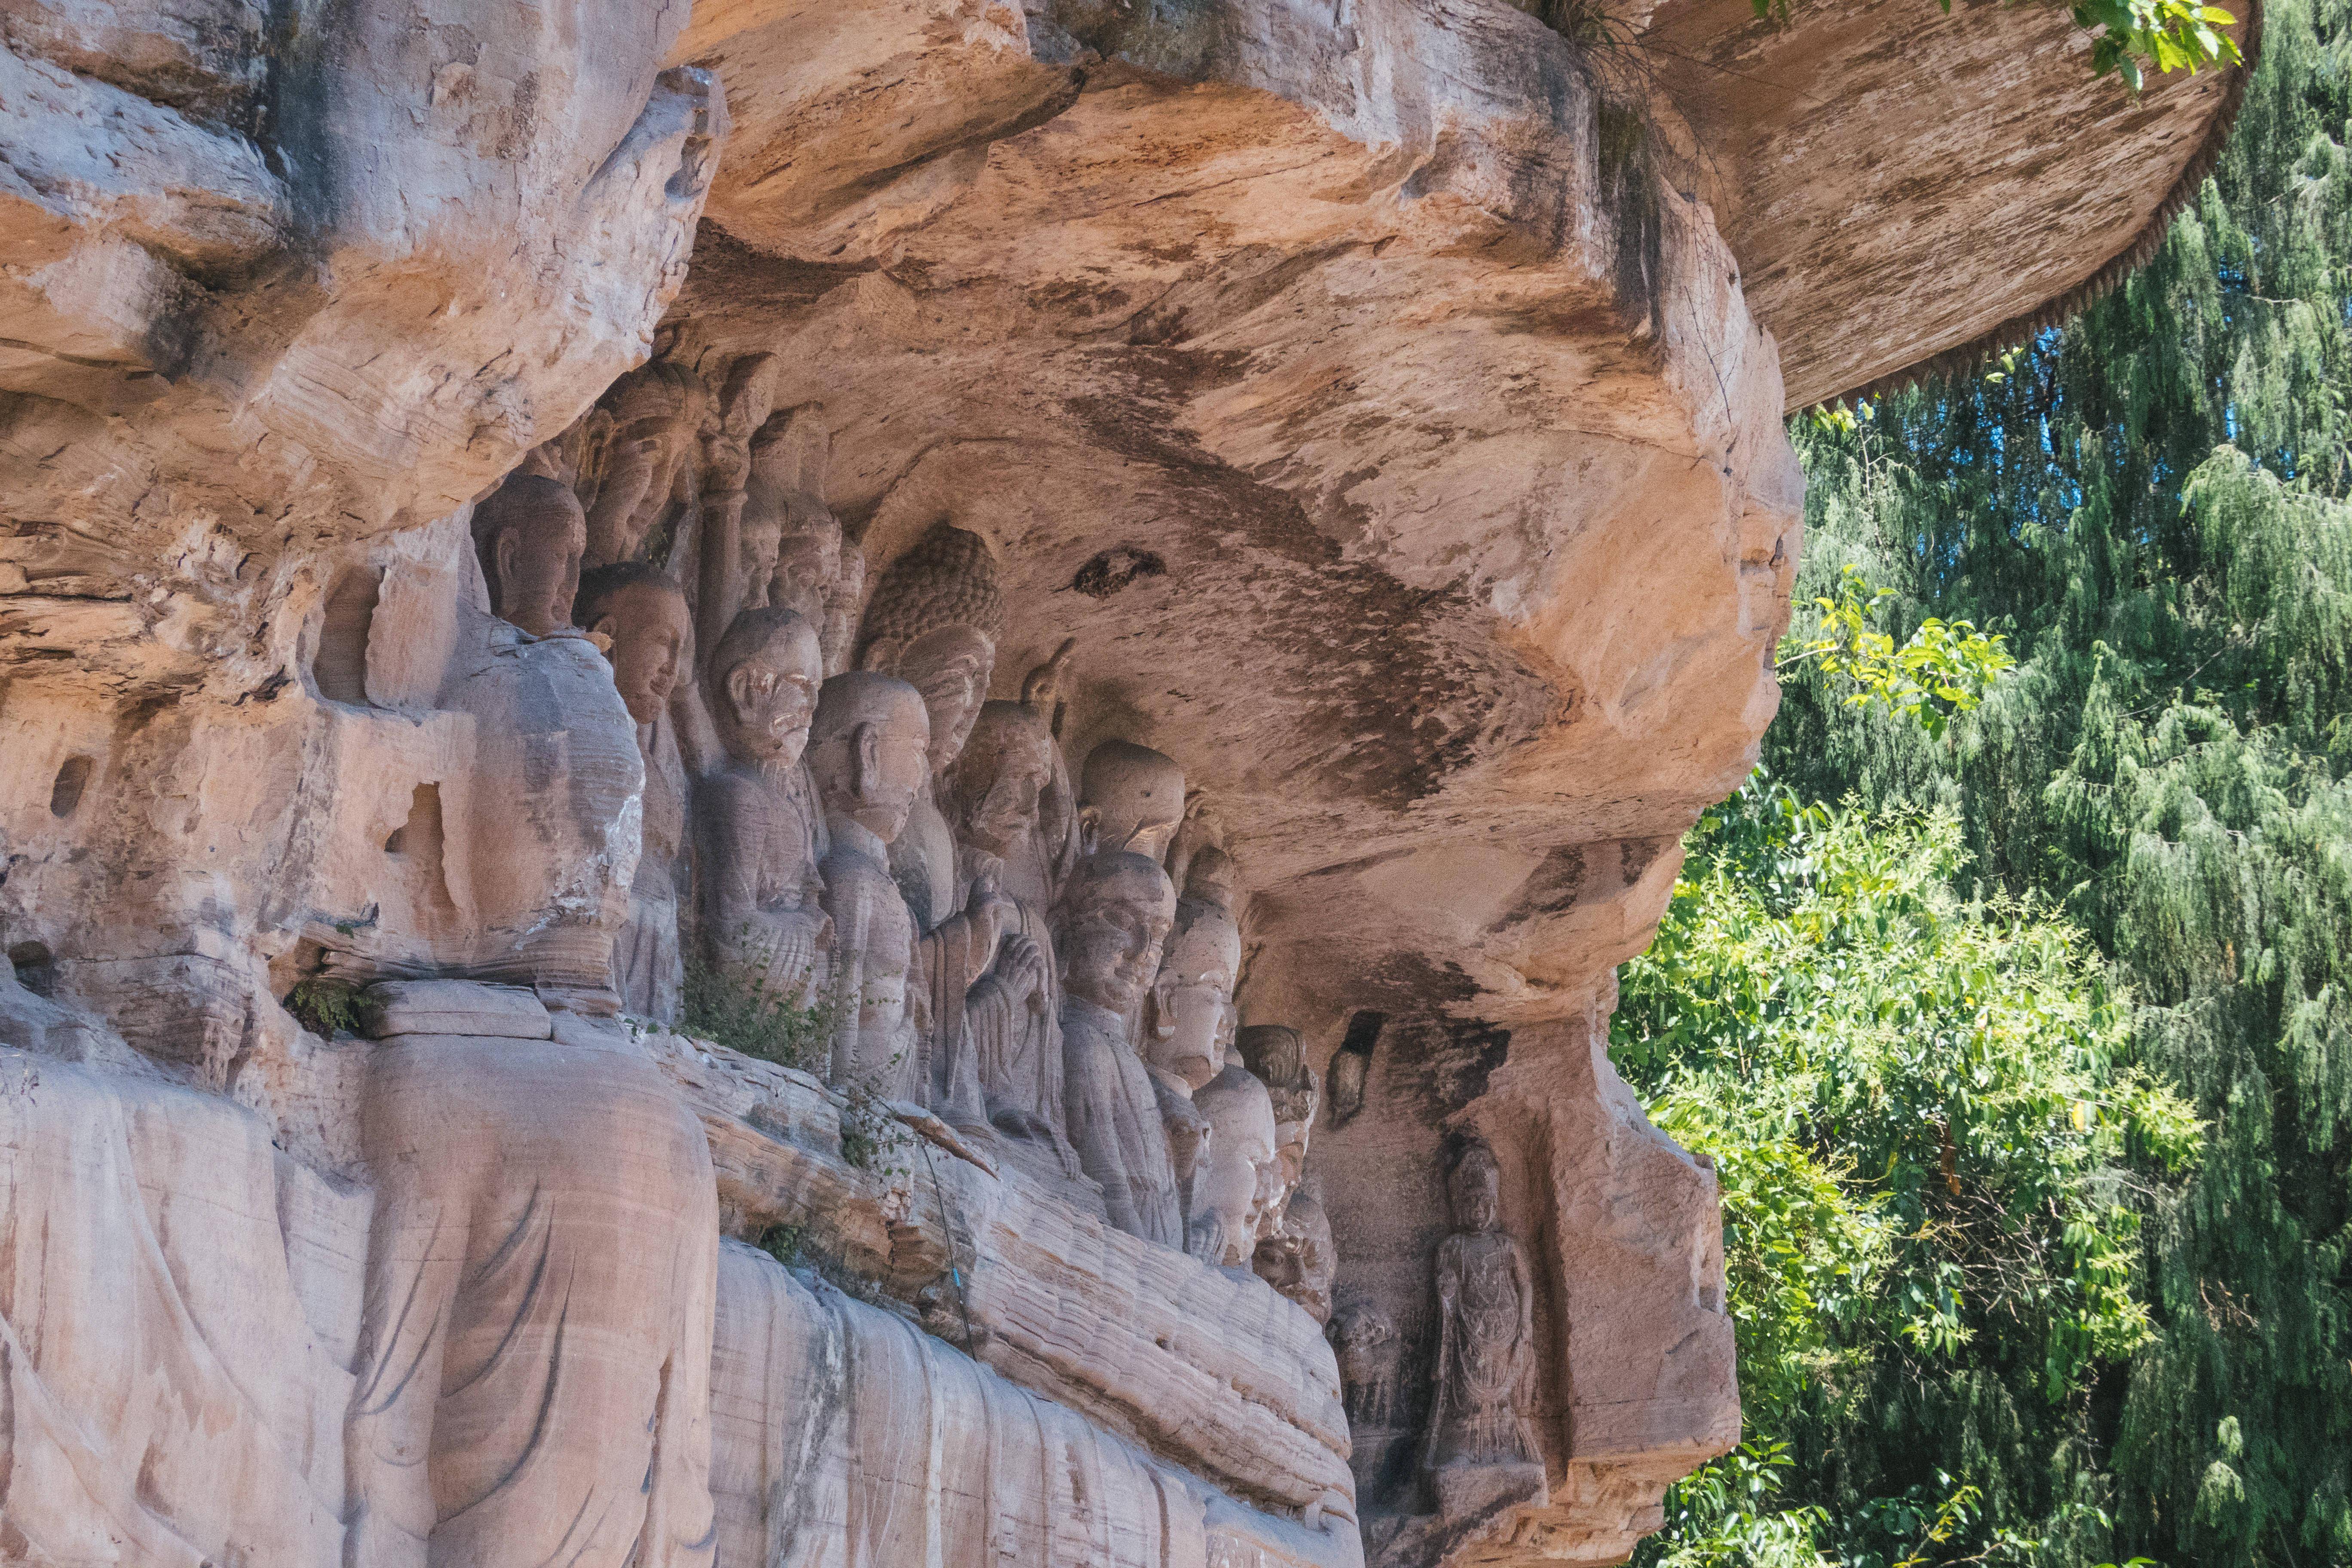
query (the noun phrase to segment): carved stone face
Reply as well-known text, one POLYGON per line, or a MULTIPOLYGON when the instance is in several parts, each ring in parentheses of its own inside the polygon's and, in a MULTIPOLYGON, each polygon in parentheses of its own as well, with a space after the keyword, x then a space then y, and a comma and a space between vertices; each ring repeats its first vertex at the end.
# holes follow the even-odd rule
POLYGON ((1130 1016, 1159 965, 1162 945, 1172 924, 1175 898, 1172 886, 1157 863, 1139 855, 1117 853, 1093 856, 1080 864, 1065 889, 1055 931, 1055 951, 1063 965, 1067 992, 1121 1016, 1130 1016))
POLYGON ((1222 1240, 1224 1253, 1206 1259, 1215 1264, 1236 1264, 1248 1261, 1279 1184, 1275 1124, 1270 1101, 1264 1086, 1244 1069, 1228 1067, 1194 1093, 1194 1103, 1211 1124, 1208 1173, 1196 1189, 1194 1223, 1222 1240))
POLYGON ((1304 1043, 1297 1031, 1284 1026, 1259 1025, 1238 1031, 1236 1044, 1246 1068, 1268 1086, 1277 1119, 1276 1159, 1283 1177, 1278 1203, 1286 1202, 1302 1177, 1311 1133, 1311 1120, 1318 1102, 1312 1078, 1304 1066, 1304 1043))
POLYGON ((1254 1271, 1279 1293, 1295 1299, 1302 1290, 1306 1281, 1300 1237, 1278 1228, 1258 1243, 1253 1260, 1254 1271))
POLYGON ((615 382, 599 405, 612 421, 612 433, 604 451, 602 479, 587 515, 588 558, 598 565, 637 560, 653 529, 670 506, 683 471, 694 452, 709 404, 709 391, 698 376, 673 362, 658 359, 615 382))
POLYGON ((524 475, 510 480, 484 505, 483 532, 495 614, 534 636, 548 637, 570 623, 586 542, 586 518, 569 487, 537 475, 524 475))
POLYGON ((1496 1229, 1499 1222, 1499 1174, 1491 1156, 1475 1148, 1464 1155, 1454 1174, 1451 1192, 1453 1218, 1458 1230, 1483 1235, 1496 1229))
POLYGON ((1166 956, 1154 984, 1155 1020, 1144 1049, 1153 1064, 1183 1079, 1195 1090, 1214 1078, 1223 1067, 1223 1043, 1231 1022, 1241 953, 1241 937, 1229 913, 1186 900, 1179 910, 1186 923, 1168 941, 1166 956))
POLYGON ((739 650, 734 632, 721 646, 712 673, 713 702, 722 738, 730 754, 740 762, 789 763, 798 761, 806 745, 822 681, 822 655, 814 629, 799 616, 777 616, 755 643, 739 650))
POLYGON ((1282 1182, 1277 1205, 1295 1191, 1304 1173, 1304 1164, 1309 1141, 1307 1124, 1299 1121, 1277 1121, 1276 1162, 1282 1182))
POLYGON ((894 841, 905 826, 916 800, 928 779, 929 720, 920 694, 904 681, 869 671, 852 671, 824 681, 810 741, 809 760, 826 813, 852 819, 887 842, 894 841))
POLYGON ((1230 857, 1213 844, 1202 847, 1190 860, 1183 892, 1185 900, 1212 904, 1229 912, 1235 910, 1239 893, 1238 869, 1230 857))
POLYGON ((614 434, 607 451, 605 479, 598 495, 594 520, 600 555, 617 560, 633 559, 671 497, 678 467, 687 456, 694 432, 684 409, 646 415, 626 421, 614 434))
POLYGON ((994 701, 983 705, 970 738, 951 771, 949 794, 953 826, 959 839, 994 856, 1006 857, 1038 824, 1041 796, 1053 776, 1053 741, 1045 717, 1020 702, 994 701))
POLYGON ((843 553, 841 529, 829 512, 793 504, 791 497, 779 498, 781 531, 770 590, 770 604, 793 609, 816 622, 824 614, 833 590, 841 574, 843 553))
POLYGON ((646 584, 625 589, 608 601, 589 630, 608 637, 616 688, 632 715, 641 725, 656 721, 665 711, 681 673, 689 634, 688 612, 682 594, 672 588, 646 584))
POLYGON ((1128 742, 1113 740, 1097 744, 1086 761, 1081 793, 1081 817, 1092 832, 1096 847, 1103 851, 1129 850, 1161 861, 1182 819, 1186 784, 1181 765, 1162 753, 1128 742))
POLYGON ((930 721, 929 762, 933 774, 943 774, 959 759, 984 701, 993 669, 993 645, 977 630, 964 626, 947 626, 924 635, 896 658, 894 672, 921 691, 930 721))

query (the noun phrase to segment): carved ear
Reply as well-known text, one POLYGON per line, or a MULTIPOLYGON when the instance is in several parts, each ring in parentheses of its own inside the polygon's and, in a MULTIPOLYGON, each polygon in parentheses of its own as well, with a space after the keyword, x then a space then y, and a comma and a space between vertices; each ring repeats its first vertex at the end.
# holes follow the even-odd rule
POLYGON ((521 545, 516 531, 503 528, 495 541, 493 553, 497 580, 493 584, 495 602, 507 608, 507 599, 520 556, 521 545))
POLYGON ((823 405, 812 403, 793 409, 784 435, 785 451, 794 490, 823 501, 826 496, 833 439, 832 432, 823 420, 823 405))
POLYGON ((1060 699, 1062 685, 1066 676, 1077 639, 1073 637, 1065 640, 1049 660, 1033 668, 1024 679, 1022 690, 1023 704, 1044 714, 1051 721, 1060 699))
POLYGON ((751 675, 748 665, 739 664, 725 675, 723 689, 731 709, 739 713, 749 704, 751 675))
POLYGON ((1171 994, 1173 987, 1172 979, 1164 969, 1154 980, 1148 994, 1149 1025, 1153 1037, 1163 1039, 1171 1037, 1175 1031, 1171 994))
POLYGON ((609 658, 616 641, 617 621, 614 615, 608 613, 599 616, 593 625, 586 628, 591 638, 604 654, 609 658))
POLYGON ((1081 852, 1082 856, 1089 856, 1097 852, 1099 845, 1099 807, 1085 805, 1079 808, 1078 815, 1081 852))
POLYGON ((852 732, 854 795, 864 798, 879 771, 880 730, 874 722, 868 721, 857 724, 852 732))

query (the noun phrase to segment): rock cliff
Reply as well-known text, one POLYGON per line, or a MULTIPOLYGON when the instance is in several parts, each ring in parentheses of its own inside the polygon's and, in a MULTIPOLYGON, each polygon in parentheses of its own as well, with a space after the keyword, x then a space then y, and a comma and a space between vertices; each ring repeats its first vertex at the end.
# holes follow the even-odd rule
POLYGON ((1572 38, 1504 0, 701 0, 695 5, 9 0, 0 13, 0 1557, 34 1563, 1387 1565, 1621 1559, 1674 1479, 1737 1441, 1739 1410, 1712 1173, 1648 1125, 1605 1056, 1614 967, 1647 940, 1696 813, 1738 784, 1771 711, 1803 501, 1783 409, 1994 346, 2110 279, 2201 170, 2239 90, 2229 74, 2122 91, 2090 80, 2054 14, 1969 8, 1944 31, 1859 0, 1821 0, 1774 30, 1737 0, 1629 7, 1572 38), (1950 167, 1941 123, 1966 124, 1979 155, 1950 167))

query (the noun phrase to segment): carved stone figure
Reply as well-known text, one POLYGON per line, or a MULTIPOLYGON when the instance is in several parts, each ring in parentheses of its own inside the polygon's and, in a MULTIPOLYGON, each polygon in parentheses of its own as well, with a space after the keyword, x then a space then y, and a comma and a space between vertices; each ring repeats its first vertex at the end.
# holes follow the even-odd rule
POLYGON ((1229 1065, 1192 1095, 1192 1103, 1211 1127, 1204 1163, 1197 1179, 1188 1226, 1187 1251, 1221 1268, 1249 1264, 1280 1181, 1273 1110, 1265 1087, 1244 1068, 1229 1065))
POLYGON ((1141 1046, 1153 1079, 1184 1205, 1189 1247, 1209 1247, 1220 1256, 1229 1248, 1221 1227, 1202 1231, 1203 1153, 1211 1148, 1212 1121, 1195 1103, 1194 1092, 1219 1075, 1236 1016, 1232 999, 1241 961, 1241 937, 1232 912, 1231 862, 1216 850, 1213 860, 1197 859, 1202 874, 1178 902, 1176 922, 1152 990, 1141 1046))
POLYGON ((1276 1223, 1257 1243, 1252 1265, 1258 1276, 1322 1324, 1330 1321, 1337 1258, 1328 1220, 1320 1200, 1318 1183, 1310 1181, 1292 1194, 1276 1223))
POLYGON ((1061 1019, 1065 1055, 1067 1127, 1086 1173, 1100 1185, 1112 1225, 1166 1247, 1181 1248, 1185 1236, 1174 1171, 1150 1076, 1131 1045, 1136 1015, 1173 920, 1174 890, 1158 862, 1141 855, 1115 851, 1089 856, 1076 867, 1055 911, 1054 943, 1064 986, 1061 1019))
POLYGON ((744 571, 743 525, 751 479, 753 441, 771 414, 781 362, 772 353, 756 352, 737 357, 730 365, 712 417, 703 422, 699 449, 700 479, 697 505, 697 531, 690 555, 698 571, 694 606, 698 641, 715 646, 741 608, 765 605, 747 593, 758 574, 744 571))
POLYGON ((1015 898, 1048 909, 1083 851, 1076 784, 1058 739, 1063 690, 1076 645, 1076 638, 1066 639, 1048 660, 1030 670, 1023 681, 1021 702, 1045 721, 1051 760, 1051 776, 1042 788, 1036 826, 1025 841, 1015 842, 1005 853, 1005 890, 1015 898))
MULTIPOLYGON (((1042 1146, 1061 1173, 1075 1176, 1079 1168, 1066 1134, 1059 987, 1054 976, 1050 911, 1040 899, 1005 896, 1009 915, 993 965, 961 996, 936 994, 935 1033, 944 1038, 960 1023, 971 1032, 978 1075, 991 1121, 1002 1132, 1042 1146)), ((1024 702, 986 702, 960 758, 945 776, 940 802, 959 845, 959 884, 967 887, 1003 882, 1008 858, 1033 845, 1038 834, 1041 800, 1054 784, 1055 750, 1045 714, 1024 702)))
POLYGON ((1506 1497, 1540 1497, 1546 1488, 1542 1452, 1529 1418, 1536 1372, 1532 1274, 1519 1242, 1499 1228, 1499 1170, 1486 1144, 1473 1142, 1459 1157, 1452 1175, 1449 1193, 1455 1231, 1441 1244, 1434 1267, 1440 1335, 1433 1394, 1423 1459, 1444 1514, 1450 1518, 1481 1510, 1506 1497))
POLYGON ((824 500, 831 439, 818 405, 806 405, 774 416, 760 430, 751 444, 751 468, 742 521, 742 569, 752 602, 797 611, 819 629, 828 677, 846 668, 864 590, 864 554, 845 545, 841 525, 824 500))
POLYGON ((595 497, 586 514, 587 558, 591 565, 640 559, 658 529, 675 538, 680 516, 695 507, 694 459, 711 400, 708 387, 689 369, 666 359, 657 359, 621 378, 602 400, 613 421, 595 497))
POLYGON ((920 690, 930 720, 929 766, 932 784, 915 806, 903 839, 894 847, 893 867, 926 933, 957 913, 954 840, 936 801, 936 784, 959 758, 988 692, 1003 625, 1003 608, 993 560, 979 536, 941 521, 888 568, 877 584, 861 630, 858 667, 898 677, 920 690))
POLYGON ((1185 805, 1184 775, 1181 764, 1160 752, 1116 738, 1100 742, 1089 753, 1083 771, 1080 795, 1080 821, 1089 852, 1129 850, 1162 862, 1183 818, 1185 805))
POLYGON ((1363 1110, 1369 1075, 1370 1057, 1364 1053, 1344 1049, 1334 1054, 1329 1065, 1329 1073, 1333 1127, 1343 1127, 1363 1110))
POLYGON ((474 533, 495 615, 536 636, 551 636, 571 625, 587 537, 584 515, 572 489, 554 479, 523 472, 509 479, 475 510, 474 533))
POLYGON ((1328 1331, 1336 1351, 1346 1415, 1352 1427, 1361 1430, 1389 1427, 1396 1416, 1397 1331, 1394 1322, 1375 1301, 1361 1299, 1337 1313, 1328 1331))
POLYGON ((1252 1026, 1238 1031, 1235 1044, 1244 1064, 1267 1088, 1276 1122, 1276 1155, 1280 1167, 1280 1189, 1272 1213, 1278 1215, 1302 1181, 1316 1111, 1320 1100, 1318 1079, 1305 1059, 1303 1042, 1297 1030, 1278 1026, 1252 1026))
POLYGON ((1242 937, 1234 912, 1234 883, 1233 861, 1213 846, 1193 856, 1161 969, 1153 988, 1152 1026, 1145 1048, 1153 1064, 1170 1070, 1195 1090, 1212 1079, 1224 1065, 1226 1044, 1234 1038, 1238 1016, 1233 1001, 1242 959, 1242 937))
POLYGON ((690 620, 684 595, 655 568, 644 563, 617 563, 593 569, 583 578, 576 609, 581 626, 606 646, 615 684, 635 723, 646 772, 639 859, 632 884, 628 919, 615 943, 613 961, 614 986, 625 1012, 666 1024, 677 1018, 684 981, 680 910, 686 877, 687 777, 677 745, 669 700, 690 658, 690 620))
MULTIPOLYGON (((887 1098, 931 1101, 920 1025, 909 983, 919 974, 918 928, 888 867, 888 847, 903 829, 926 775, 929 721, 919 692, 901 680, 869 671, 851 671, 824 682, 811 732, 809 760, 833 843, 824 861, 824 905, 835 927, 834 989, 843 1009, 829 1074, 835 1085, 856 1083, 887 1098)), ((977 1115, 976 1080, 968 1097, 977 1115)))
POLYGON ((357 1378, 346 1433, 352 1498, 345 1560, 354 1563, 576 1562, 608 1565, 708 1563, 711 1510, 708 1484, 711 1319, 719 1238, 715 1185, 703 1131, 626 1032, 610 1023, 541 1015, 539 1039, 416 1032, 383 1040, 369 1054, 362 1135, 376 1193, 357 1378))
POLYGON ((822 683, 821 655, 814 627, 789 611, 761 609, 740 613, 709 661, 703 686, 729 760, 698 786, 695 807, 705 942, 719 966, 789 997, 822 979, 822 960, 830 937, 818 868, 826 847, 825 824, 803 759, 822 683))

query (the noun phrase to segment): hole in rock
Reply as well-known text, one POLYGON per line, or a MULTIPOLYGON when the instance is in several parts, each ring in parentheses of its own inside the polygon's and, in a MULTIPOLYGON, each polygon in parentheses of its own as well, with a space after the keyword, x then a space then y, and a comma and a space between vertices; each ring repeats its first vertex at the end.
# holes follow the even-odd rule
POLYGON ((414 910, 420 922, 429 926, 454 916, 455 907, 446 886, 444 859, 445 837, 443 809, 436 782, 415 785, 408 819, 385 840, 385 850, 409 866, 415 879, 414 910))
POLYGON ((1352 1013, 1340 1046, 1332 1057, 1328 1069, 1331 1125, 1342 1128, 1363 1109, 1371 1059, 1386 1021, 1385 1012, 1367 1009, 1352 1013))
POLYGON ((334 701, 366 705, 365 677, 368 639, 380 590, 380 574, 372 567, 348 568, 336 582, 327 600, 311 673, 320 695, 334 701))
POLYGON ((1127 589, 1140 578, 1166 576, 1167 569, 1163 559, 1155 552, 1123 544, 1100 552, 1086 563, 1077 572, 1069 585, 1078 593, 1098 599, 1106 599, 1127 589))
POLYGON ((1351 1015, 1339 1050, 1368 1058, 1372 1056, 1386 1022, 1386 1013, 1374 1010, 1360 1010, 1351 1015))
POLYGON ((93 758, 79 755, 68 758, 60 767, 54 780, 49 807, 53 816, 61 819, 69 818, 78 808, 95 765, 93 758))
POLYGON ((27 990, 45 998, 53 995, 55 976, 53 955, 45 944, 36 942, 26 942, 11 945, 8 954, 17 982, 27 990))

